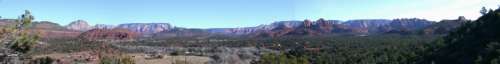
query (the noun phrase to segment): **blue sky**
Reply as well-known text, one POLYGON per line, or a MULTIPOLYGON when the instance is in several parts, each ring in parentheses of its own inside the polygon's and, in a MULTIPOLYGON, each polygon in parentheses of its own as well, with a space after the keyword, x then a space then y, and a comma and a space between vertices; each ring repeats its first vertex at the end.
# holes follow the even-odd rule
POLYGON ((218 28, 241 27, 256 26, 262 24, 268 24, 276 21, 309 19, 314 20, 320 18, 340 20, 359 19, 384 19, 407 18, 422 18, 431 20, 454 19, 460 16, 465 16, 472 19, 476 18, 481 15, 478 12, 483 5, 489 8, 498 8, 499 0, 0 0, 0 15, 4 18, 14 18, 23 13, 23 10, 31 10, 36 19, 34 20, 52 21, 62 25, 66 25, 72 21, 80 19, 88 21, 91 24, 106 24, 115 25, 123 23, 170 23, 175 26, 193 28, 218 28))

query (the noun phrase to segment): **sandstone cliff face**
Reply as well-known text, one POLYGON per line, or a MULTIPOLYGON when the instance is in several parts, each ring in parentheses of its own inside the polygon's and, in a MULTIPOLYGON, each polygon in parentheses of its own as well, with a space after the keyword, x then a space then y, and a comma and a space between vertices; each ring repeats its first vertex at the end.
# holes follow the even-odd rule
POLYGON ((235 28, 217 29, 209 29, 210 32, 215 33, 231 34, 234 35, 234 34, 241 35, 263 35, 258 33, 264 33, 268 36, 292 35, 307 34, 311 35, 312 34, 319 34, 340 33, 344 33, 348 32, 357 33, 364 33, 379 32, 379 27, 385 26, 390 24, 393 20, 375 19, 353 20, 351 20, 344 22, 337 20, 326 20, 322 18, 319 19, 315 21, 308 20, 300 21, 281 21, 277 22, 267 25, 260 25, 256 27, 235 28))
POLYGON ((253 34, 259 32, 271 31, 272 30, 279 27, 284 28, 282 27, 291 28, 295 28, 300 26, 304 23, 301 21, 278 21, 280 22, 276 22, 268 25, 261 25, 254 27, 235 28, 220 28, 212 29, 208 29, 208 31, 212 33, 223 34, 240 35, 244 35, 253 34))
POLYGON ((376 28, 390 24, 392 22, 391 20, 379 19, 362 19, 360 20, 350 20, 343 23, 345 25, 350 29, 351 29, 352 32, 357 33, 363 33, 378 32, 378 29, 376 28))
POLYGON ((371 30, 377 30, 377 27, 387 25, 392 21, 390 20, 355 20, 342 23, 341 21, 337 20, 326 20, 322 18, 319 19, 315 21, 308 20, 300 21, 283 21, 277 22, 267 25, 261 25, 256 27, 236 28, 219 29, 215 29, 214 30, 209 32, 219 33, 230 34, 247 35, 254 36, 259 36, 276 37, 288 35, 319 35, 323 34, 342 33, 352 32, 359 33, 368 33, 370 29, 371 30))
POLYGON ((132 32, 126 29, 91 29, 93 30, 89 30, 85 32, 80 35, 79 34, 79 38, 83 39, 84 40, 94 41, 97 40, 128 40, 133 39, 138 35, 134 32, 132 32))
POLYGON ((78 20, 73 22, 72 22, 66 26, 65 26, 67 29, 79 31, 86 31, 92 29, 93 29, 86 21, 82 20, 78 20))
POLYGON ((390 26, 395 28, 404 29, 414 30, 415 29, 420 29, 433 24, 436 22, 429 21, 424 19, 418 19, 414 18, 412 19, 398 19, 392 20, 394 21, 390 23, 390 26))
POLYGON ((148 34, 157 33, 163 31, 169 30, 173 28, 172 27, 170 24, 166 23, 130 23, 126 24, 121 24, 118 26, 114 28, 127 29, 131 31, 144 34, 148 34))
MULTIPOLYGON (((430 21, 423 19, 412 18, 400 19, 386 20, 388 19, 370 19, 350 20, 346 21, 332 20, 326 20, 322 18, 314 21, 309 20, 299 21, 280 21, 265 25, 261 25, 253 27, 233 28, 225 28, 203 29, 189 29, 185 28, 181 30, 177 30, 168 23, 135 23, 121 24, 117 26, 98 24, 94 26, 89 26, 86 22, 82 20, 78 20, 64 27, 67 29, 75 31, 84 31, 96 28, 97 29, 125 29, 138 34, 142 34, 139 36, 144 36, 148 37, 157 35, 178 36, 180 37, 185 36, 200 36, 219 35, 242 36, 262 36, 275 37, 291 35, 318 35, 339 34, 343 34, 354 35, 359 34, 363 35, 392 33, 395 34, 409 34, 420 33, 439 34, 443 34, 454 29, 456 27, 460 26, 462 22, 453 22, 457 21, 467 20, 466 19, 462 17, 457 20, 444 20, 438 23, 430 21)), ((38 29, 51 30, 56 29, 59 31, 68 31, 64 29, 62 30, 58 29, 59 26, 57 24, 48 22, 35 22, 32 28, 38 29)), ((15 20, 4 19, 0 19, 0 25, 8 25, 15 20)))
POLYGON ((339 22, 332 21, 328 21, 323 19, 320 19, 315 22, 314 22, 310 20, 305 20, 301 22, 299 22, 290 26, 290 24, 280 24, 276 25, 276 27, 271 30, 267 31, 259 32, 257 32, 256 36, 261 36, 276 37, 288 35, 319 35, 322 33, 329 33, 333 32, 334 26, 334 25, 339 22))
POLYGON ((206 37, 210 36, 209 32, 207 30, 201 29, 195 29, 179 28, 174 28, 173 29, 166 31, 164 31, 157 33, 156 32, 153 36, 153 38, 164 38, 179 37, 190 37, 195 38, 202 37, 206 37))
POLYGON ((344 25, 340 25, 340 21, 336 20, 326 20, 322 18, 321 18, 315 22, 315 24, 314 29, 315 29, 322 33, 329 33, 334 31, 335 30, 337 29, 335 28, 341 29, 340 27, 344 25))
POLYGON ((464 19, 466 18, 462 16, 457 19, 453 20, 443 20, 439 22, 429 26, 425 27, 423 31, 423 34, 429 34, 427 35, 434 34, 445 34, 456 29, 458 27, 459 27, 464 24, 471 21, 471 20, 464 19))
POLYGON ((116 27, 112 25, 100 24, 96 24, 94 27, 94 29, 112 29, 116 27))
POLYGON ((416 32, 417 32, 428 26, 432 25, 436 22, 426 20, 424 19, 418 19, 414 18, 410 19, 396 19, 392 20, 376 19, 354 20, 350 20, 343 23, 339 21, 335 20, 326 20, 321 18, 321 19, 315 21, 305 20, 299 23, 302 23, 298 25, 295 25, 299 27, 292 26, 292 27, 285 25, 278 25, 272 28, 272 30, 266 30, 254 33, 259 33, 258 36, 265 36, 276 37, 290 35, 324 35, 340 33, 355 34, 383 34, 387 33, 408 34, 416 32))
POLYGON ((410 18, 412 19, 396 19, 392 20, 392 22, 388 25, 381 27, 380 28, 385 30, 381 33, 388 33, 405 34, 411 34, 417 32, 422 29, 426 27, 435 23, 436 22, 426 20, 424 19, 410 18))

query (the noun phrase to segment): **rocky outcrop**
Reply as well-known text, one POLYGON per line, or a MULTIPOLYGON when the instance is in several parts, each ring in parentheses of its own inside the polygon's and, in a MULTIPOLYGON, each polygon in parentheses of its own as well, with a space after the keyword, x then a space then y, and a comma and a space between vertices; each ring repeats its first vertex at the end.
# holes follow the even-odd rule
POLYGON ((304 24, 303 21, 279 21, 281 22, 276 22, 271 24, 270 26, 273 26, 270 28, 266 30, 271 30, 279 27, 284 28, 294 28, 302 26, 304 24))
POLYGON ((172 26, 170 24, 166 23, 130 23, 126 24, 121 24, 115 28, 126 29, 127 29, 131 31, 143 34, 150 34, 157 33, 159 32, 168 30, 172 28, 172 26))
POLYGON ((212 31, 209 32, 217 33, 221 33, 235 35, 233 34, 244 35, 257 36, 276 37, 288 35, 319 35, 323 34, 342 33, 347 33, 351 32, 358 33, 365 33, 376 32, 378 29, 378 27, 389 25, 392 21, 390 20, 377 19, 369 20, 353 20, 342 23, 341 21, 337 20, 326 20, 322 18, 319 19, 315 21, 308 20, 300 21, 282 21, 273 23, 269 25, 262 25, 255 27, 237 28, 215 29, 208 29, 212 31))
POLYGON ((378 30, 383 30, 382 34, 383 33, 389 33, 406 34, 411 34, 417 32, 417 31, 422 29, 426 27, 435 23, 436 22, 426 20, 424 19, 410 18, 412 19, 397 19, 393 20, 389 25, 387 25, 379 28, 383 28, 378 30))
POLYGON ((74 31, 60 30, 52 30, 36 29, 38 30, 33 30, 33 33, 36 33, 44 39, 67 39, 76 38, 83 32, 78 31, 74 31))
POLYGON ((433 24, 436 22, 429 21, 424 19, 420 19, 414 18, 412 19, 397 19, 393 20, 390 24, 391 27, 403 29, 407 29, 411 30, 420 29, 433 24))
POLYGON ((93 29, 92 26, 89 25, 86 21, 82 20, 77 20, 73 22, 72 22, 66 26, 65 26, 67 29, 79 31, 86 31, 92 29, 93 29))
POLYGON ((302 21, 278 21, 280 22, 276 22, 268 25, 261 25, 254 27, 235 28, 223 28, 207 29, 207 30, 212 33, 222 34, 239 35, 244 35, 253 34, 259 32, 271 31, 272 30, 276 28, 293 28, 301 26, 303 24, 302 21))
POLYGON ((357 34, 381 34, 390 33, 405 34, 409 34, 420 30, 426 27, 435 23, 435 22, 422 19, 413 18, 409 19, 396 19, 392 20, 376 19, 354 20, 350 20, 343 23, 340 22, 342 21, 334 20, 326 20, 322 18, 320 19, 315 21, 305 20, 301 22, 299 22, 300 24, 292 26, 289 26, 285 24, 273 26, 272 30, 265 30, 258 32, 257 36, 265 36, 276 37, 290 35, 325 35, 338 33, 357 34))
POLYGON ((347 26, 351 31, 351 32, 358 33, 363 33, 378 32, 378 29, 376 28, 390 24, 392 22, 391 20, 379 19, 361 19, 359 20, 350 20, 343 23, 343 25, 347 26))
MULTIPOLYGON (((90 27, 86 22, 82 20, 78 20, 64 27, 75 31, 84 31, 89 30, 94 28, 101 29, 126 29, 136 33, 143 37, 162 36, 174 36, 178 37, 187 36, 207 36, 215 34, 218 35, 243 36, 258 36, 275 37, 291 35, 317 35, 340 34, 356 35, 383 34, 412 34, 424 30, 422 33, 431 33, 442 34, 453 29, 461 24, 461 22, 452 22, 455 21, 467 20, 462 17, 456 20, 444 20, 438 23, 431 21, 423 19, 413 18, 395 19, 391 20, 383 19, 363 19, 343 21, 335 20, 328 20, 321 18, 317 20, 313 21, 309 20, 299 21, 280 21, 269 24, 252 27, 232 28, 225 28, 203 29, 193 29, 181 28, 177 29, 167 23, 135 23, 121 24, 117 26, 98 24, 94 26, 90 27)), ((36 23, 34 28, 41 29, 58 29, 57 24, 48 22, 42 22, 36 23)), ((7 25, 15 20, 0 19, 0 25, 7 25)))
POLYGON ((38 22, 33 22, 31 27, 29 28, 33 30, 29 30, 34 32, 31 33, 36 33, 40 36, 45 39, 52 39, 69 38, 76 38, 81 32, 79 31, 69 30, 64 27, 59 25, 60 24, 50 22, 48 21, 42 21, 38 22))
POLYGON ((461 16, 457 19, 453 20, 443 20, 439 22, 429 26, 425 27, 422 32, 423 32, 423 34, 431 35, 432 34, 445 34, 456 29, 456 28, 461 26, 467 22, 471 21, 472 20, 467 20, 465 17, 461 16))
POLYGON ((155 33, 153 36, 153 38, 164 38, 179 37, 195 37, 193 38, 200 37, 206 37, 210 36, 210 34, 207 30, 201 29, 195 29, 179 28, 173 28, 173 29, 166 31, 158 32, 160 33, 155 33))
POLYGON ((302 24, 303 28, 311 28, 312 26, 313 25, 311 20, 304 20, 303 25, 302 24))
POLYGON ((91 29, 93 30, 89 30, 85 32, 80 35, 79 36, 80 39, 91 41, 100 40, 129 40, 133 39, 138 35, 134 32, 132 32, 126 29, 91 29))
POLYGON ((54 23, 47 21, 41 21, 39 22, 33 22, 31 27, 30 25, 30 28, 35 29, 51 30, 66 30, 64 27, 56 23, 54 23))
POLYGON ((340 21, 336 20, 326 20, 322 18, 318 19, 320 20, 317 20, 315 24, 316 24, 314 27, 314 29, 319 30, 319 32, 324 33, 328 33, 333 32, 335 28, 336 28, 343 29, 339 27, 344 26, 340 24, 340 21))
POLYGON ((112 25, 101 24, 97 24, 93 27, 96 29, 112 29, 116 27, 112 25))
POLYGON ((257 34, 256 36, 260 36, 277 37, 287 35, 318 35, 323 32, 328 33, 332 32, 334 27, 333 26, 334 22, 327 22, 327 21, 323 19, 317 20, 319 21, 314 22, 310 20, 305 20, 301 22, 298 25, 290 26, 286 24, 277 25, 276 27, 269 31, 264 31, 257 34))

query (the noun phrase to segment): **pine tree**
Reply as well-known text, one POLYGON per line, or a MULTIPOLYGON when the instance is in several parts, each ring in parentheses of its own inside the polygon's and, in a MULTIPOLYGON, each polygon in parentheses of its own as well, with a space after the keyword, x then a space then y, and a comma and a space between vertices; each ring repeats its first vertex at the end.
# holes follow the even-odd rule
POLYGON ((480 11, 481 14, 484 15, 488 13, 488 10, 484 7, 482 7, 480 11))
POLYGON ((30 26, 32 21, 33 21, 34 17, 32 16, 30 11, 26 10, 25 13, 20 16, 14 23, 15 24, 9 24, 8 26, 2 27, 1 26, 0 33, 0 42, 6 44, 1 44, 0 47, 2 47, 2 50, 9 51, 7 52, 2 53, 8 55, 14 54, 19 56, 15 56, 13 57, 18 57, 18 59, 0 59, 0 63, 5 63, 9 64, 13 63, 17 63, 17 61, 24 60, 19 58, 20 57, 26 57, 25 54, 30 51, 34 46, 40 37, 34 33, 37 33, 35 32, 26 30, 28 29, 23 29, 30 26))
POLYGON ((13 38, 12 42, 9 43, 9 48, 17 52, 24 53, 26 53, 31 50, 36 43, 38 41, 39 37, 38 35, 27 32, 26 29, 22 29, 31 25, 31 23, 34 19, 34 17, 32 16, 30 11, 26 10, 25 13, 20 16, 16 23, 16 28, 13 30, 15 30, 13 34, 14 34, 12 38, 13 38))

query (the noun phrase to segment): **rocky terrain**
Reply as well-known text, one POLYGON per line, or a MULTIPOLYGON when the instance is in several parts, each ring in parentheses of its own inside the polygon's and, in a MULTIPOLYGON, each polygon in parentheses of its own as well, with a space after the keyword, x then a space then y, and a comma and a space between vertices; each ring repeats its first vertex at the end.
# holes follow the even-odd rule
POLYGON ((121 28, 130 30, 135 32, 147 34, 158 33, 158 32, 170 30, 173 27, 170 24, 166 23, 130 23, 126 24, 121 24, 116 27, 117 28, 121 28))
POLYGON ((82 20, 78 20, 71 22, 71 23, 64 27, 68 28, 67 29, 79 31, 86 31, 92 29, 93 29, 92 26, 89 25, 86 21, 82 20))
POLYGON ((80 36, 79 34, 79 38, 86 40, 92 41, 107 40, 127 40, 134 39, 138 34, 134 32, 130 31, 126 29, 93 29, 88 31, 87 31, 83 33, 80 36))
MULTIPOLYGON (((452 31, 468 21, 471 21, 459 16, 459 19, 443 20, 438 22, 422 19, 412 18, 394 19, 390 20, 384 19, 364 19, 343 21, 337 20, 328 20, 321 18, 317 20, 285 21, 279 21, 274 23, 252 27, 234 28, 215 28, 203 29, 191 28, 175 27, 167 23, 132 23, 122 24, 115 26, 111 25, 99 24, 93 26, 82 20, 78 20, 68 25, 64 26, 47 21, 38 21, 34 22, 30 29, 36 29, 32 32, 37 32, 42 38, 47 39, 46 47, 47 46, 57 47, 57 45, 72 45, 70 46, 59 46, 59 48, 65 48, 57 51, 67 51, 71 52, 80 50, 84 47, 101 46, 98 44, 94 44, 86 46, 82 46, 88 42, 99 41, 105 44, 111 44, 111 47, 123 52, 132 53, 137 53, 142 54, 148 52, 159 52, 163 55, 175 55, 188 56, 194 58, 202 58, 204 61, 200 63, 219 64, 249 64, 258 60, 263 53, 280 53, 275 48, 279 48, 280 44, 272 43, 275 39, 267 40, 258 40, 254 39, 242 40, 238 40, 238 38, 231 39, 231 37, 246 37, 265 38, 270 37, 272 38, 300 36, 317 37, 327 35, 344 35, 356 37, 361 35, 364 36, 387 34, 410 35, 415 34, 436 35, 447 34, 448 31, 452 31), (54 39, 66 39, 69 41, 57 40, 54 39), (256 42, 263 42, 265 43, 253 44, 256 42), (147 37, 143 37, 146 35, 150 35, 147 37), (73 40, 75 39, 82 39, 80 40, 73 40)), ((0 19, 0 26, 7 26, 16 20, 6 19, 0 19)), ((309 41, 305 42, 299 41, 293 41, 297 44, 282 45, 285 46, 296 45, 299 43, 308 43, 309 41)), ((321 46, 317 48, 305 48, 320 51, 321 46)), ((148 61, 141 58, 134 58, 144 62, 148 61)), ((164 56, 167 57, 179 57, 177 56, 164 56)), ((289 43, 290 40, 286 40, 285 42, 289 43)), ((294 40, 300 40, 300 38, 294 40)))
POLYGON ((210 57, 211 60, 210 60, 209 64, 249 64, 253 61, 254 61, 258 60, 259 56, 264 53, 277 53, 278 51, 263 48, 247 47, 242 47, 238 48, 232 47, 169 47, 149 46, 138 46, 120 45, 116 45, 116 44, 112 46, 119 48, 123 51, 136 52, 158 52, 164 54, 179 53, 179 55, 198 56, 206 57, 210 57))
MULTIPOLYGON (((361 35, 393 34, 445 34, 455 28, 459 26, 468 20, 462 17, 459 18, 454 20, 443 20, 439 22, 431 21, 423 19, 413 18, 406 18, 389 20, 385 19, 363 19, 343 21, 337 20, 328 20, 321 18, 314 21, 310 20, 296 21, 280 21, 265 25, 261 25, 253 27, 233 28, 217 28, 203 29, 189 28, 175 27, 168 23, 133 23, 121 24, 117 26, 102 24, 98 24, 93 26, 89 25, 86 21, 82 20, 78 20, 71 23, 65 26, 61 26, 58 24, 47 21, 42 21, 34 22, 32 29, 40 29, 42 35, 59 34, 68 34, 64 36, 50 36, 53 37, 57 37, 61 38, 68 37, 75 37, 80 33, 87 32, 93 29, 107 29, 111 30, 116 29, 125 29, 132 32, 136 33, 140 37, 172 37, 208 37, 216 35, 220 35, 252 37, 275 37, 296 35, 303 36, 329 35, 334 34, 361 35)), ((0 19, 0 25, 5 26, 16 20, 11 19, 0 19)))
POLYGON ((112 25, 101 24, 97 24, 92 28, 97 29, 112 29, 116 27, 112 25))
POLYGON ((423 33, 428 34, 445 34, 449 32, 450 31, 456 30, 454 29, 458 27, 459 27, 464 24, 472 20, 468 20, 466 19, 462 16, 457 19, 451 20, 443 20, 439 22, 429 26, 426 26, 423 31, 423 33))
POLYGON ((195 29, 179 28, 174 28, 172 29, 156 33, 151 37, 156 38, 163 38, 178 37, 199 37, 210 36, 210 32, 207 31, 203 29, 195 29))

